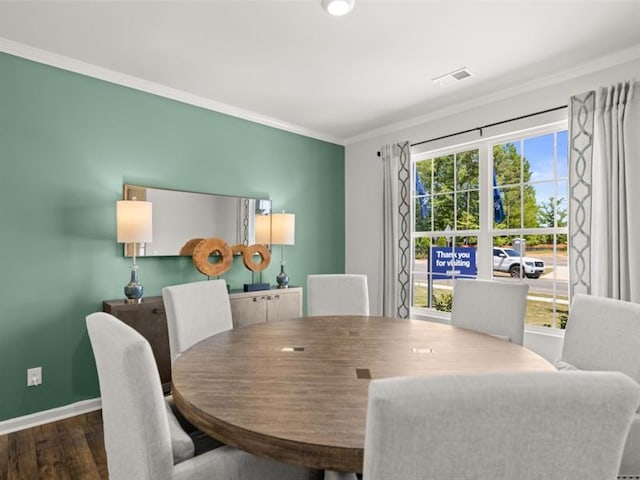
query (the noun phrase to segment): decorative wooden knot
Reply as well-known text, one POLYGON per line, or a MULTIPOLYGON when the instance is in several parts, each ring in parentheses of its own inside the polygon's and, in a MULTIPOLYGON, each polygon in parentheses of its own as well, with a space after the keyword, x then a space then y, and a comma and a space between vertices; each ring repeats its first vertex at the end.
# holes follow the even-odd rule
POLYGON ((233 253, 241 253, 243 258, 243 262, 246 268, 254 272, 261 272, 269 266, 271 258, 271 254, 265 246, 260 244, 256 244, 249 246, 239 244, 233 246, 232 249, 233 253), (253 258, 254 254, 258 254, 261 258, 259 263, 254 262, 253 258))
POLYGON ((200 241, 194 248, 192 257, 194 265, 202 273, 208 276, 215 276, 220 275, 225 272, 230 268, 233 257, 233 253, 231 248, 223 239, 216 237, 212 237, 200 241), (208 258, 212 255, 217 253, 222 258, 216 263, 211 263, 208 258))

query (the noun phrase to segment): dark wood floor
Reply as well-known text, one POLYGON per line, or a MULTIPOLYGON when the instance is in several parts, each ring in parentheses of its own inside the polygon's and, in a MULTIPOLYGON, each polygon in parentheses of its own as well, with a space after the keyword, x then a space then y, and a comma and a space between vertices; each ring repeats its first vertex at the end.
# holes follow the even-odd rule
MULTIPOLYGON (((101 409, 94 412, 0 436, 0 480, 108 480, 103 434, 101 409)), ((621 480, 640 480, 638 476, 631 477, 617 477, 621 480)))
POLYGON ((107 480, 108 476, 104 446, 101 410, 90 413, 16 432, 6 435, 0 436, 0 480, 107 480))

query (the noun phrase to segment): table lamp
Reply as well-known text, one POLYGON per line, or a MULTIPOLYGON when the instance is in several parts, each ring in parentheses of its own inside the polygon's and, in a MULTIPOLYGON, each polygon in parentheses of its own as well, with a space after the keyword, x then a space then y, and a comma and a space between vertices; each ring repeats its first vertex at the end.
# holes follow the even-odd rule
POLYGON ((271 245, 271 214, 255 214, 255 243, 263 245, 271 245))
POLYGON ((284 269, 285 260, 284 259, 284 245, 295 245, 295 214, 282 212, 283 213, 271 213, 271 245, 281 245, 281 269, 276 278, 278 288, 288 288, 289 278, 284 269))
POLYGON ((131 267, 131 274, 130 281, 124 288, 127 303, 140 303, 143 295, 144 289, 138 280, 138 267, 136 263, 136 255, 138 248, 138 243, 152 242, 152 203, 147 201, 127 200, 117 201, 117 242, 127 244, 133 244, 133 259, 131 267))

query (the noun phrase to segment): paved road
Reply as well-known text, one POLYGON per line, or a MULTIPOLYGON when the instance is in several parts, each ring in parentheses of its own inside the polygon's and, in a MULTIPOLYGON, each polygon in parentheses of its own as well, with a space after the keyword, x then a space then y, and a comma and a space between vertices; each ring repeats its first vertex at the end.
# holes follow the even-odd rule
POLYGON ((529 255, 535 257, 544 261, 547 268, 552 268, 552 271, 543 275, 538 280, 530 279, 524 279, 530 286, 530 294, 540 293, 543 294, 553 294, 554 283, 555 283, 556 295, 560 297, 568 297, 568 280, 569 278, 568 255, 558 255, 555 260, 557 265, 553 265, 554 260, 553 255, 548 255, 532 253, 529 255))
MULTIPOLYGON (((548 269, 552 267, 552 271, 543 275, 537 279, 524 278, 523 280, 529 285, 529 295, 553 295, 555 290, 555 295, 560 298, 568 296, 568 273, 567 256, 560 256, 556 257, 556 265, 553 269, 553 255, 529 254, 544 261, 548 269)), ((426 270, 425 260, 417 260, 415 263, 415 270, 420 271, 426 270)), ((427 279, 426 274, 414 274, 414 280, 420 282, 426 282, 427 279)), ((494 278, 506 279, 510 278, 509 273, 494 272, 494 278)), ((436 285, 449 286, 453 283, 448 280, 436 280, 436 285)))
MULTIPOLYGON (((552 295, 554 292, 554 284, 556 296, 565 297, 568 295, 568 275, 565 274, 569 267, 557 267, 557 278, 554 282, 553 272, 544 275, 537 279, 524 278, 523 281, 529 285, 529 295, 541 294, 548 295, 552 295)), ((494 272, 494 278, 510 278, 508 274, 504 274, 501 272, 494 272)))

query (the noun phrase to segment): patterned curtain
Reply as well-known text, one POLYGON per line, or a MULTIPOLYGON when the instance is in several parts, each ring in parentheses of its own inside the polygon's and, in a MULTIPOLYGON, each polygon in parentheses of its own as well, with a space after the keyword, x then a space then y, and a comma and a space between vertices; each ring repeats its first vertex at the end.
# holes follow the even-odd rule
POLYGON ((398 318, 408 318, 410 311, 410 263, 411 259, 410 236, 411 232, 410 203, 410 185, 411 180, 410 163, 410 146, 408 141, 399 144, 386 145, 381 148, 383 167, 383 315, 398 318))
POLYGON ((593 129, 595 102, 595 92, 591 91, 571 98, 569 108, 569 133, 570 137, 569 150, 570 167, 569 222, 570 293, 571 297, 578 293, 590 293, 591 278, 590 261, 591 246, 590 237, 591 231, 592 163, 593 141, 593 129))
POLYGON ((570 178, 569 225, 571 294, 584 293, 640 303, 640 134, 640 84, 629 81, 572 97, 570 105, 570 178))

